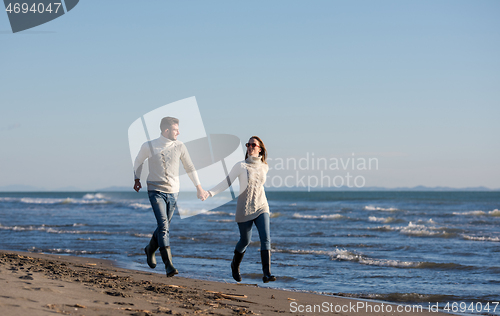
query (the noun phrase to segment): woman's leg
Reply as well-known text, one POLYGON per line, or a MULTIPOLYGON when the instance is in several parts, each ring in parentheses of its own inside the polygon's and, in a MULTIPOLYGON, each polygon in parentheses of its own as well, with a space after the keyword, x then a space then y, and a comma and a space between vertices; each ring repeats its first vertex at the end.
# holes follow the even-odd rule
POLYGON ((261 258, 263 274, 263 282, 266 283, 270 281, 275 281, 276 277, 271 274, 271 266, 270 227, 269 213, 264 213, 255 218, 255 223, 259 232, 261 243, 261 258))
POLYGON ((238 223, 237 222, 240 233, 240 238, 235 248, 236 251, 240 253, 244 253, 245 252, 248 245, 250 244, 251 240, 252 229, 253 221, 248 221, 246 222, 238 223))
POLYGON ((260 215, 254 220, 256 226, 259 233, 260 240, 261 244, 261 251, 269 250, 271 249, 270 228, 270 220, 269 213, 264 213, 260 215))
POLYGON ((247 221, 249 222, 238 223, 238 227, 240 232, 240 238, 235 248, 234 253, 233 259, 231 263, 232 276, 238 283, 242 280, 239 267, 242 260, 247 247, 250 243, 252 230, 253 221, 247 221))

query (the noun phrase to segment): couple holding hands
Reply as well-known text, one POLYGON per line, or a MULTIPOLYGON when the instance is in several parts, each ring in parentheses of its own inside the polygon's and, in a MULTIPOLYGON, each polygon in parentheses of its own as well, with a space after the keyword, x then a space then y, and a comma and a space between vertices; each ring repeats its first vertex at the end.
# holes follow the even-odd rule
POLYGON ((157 227, 149 243, 144 250, 146 254, 148 265, 152 268, 156 267, 155 251, 159 249, 168 277, 174 276, 179 271, 173 266, 169 240, 169 228, 172 217, 177 208, 177 198, 179 190, 179 161, 182 163, 191 180, 197 189, 197 195, 202 201, 226 190, 238 177, 240 189, 235 217, 240 233, 240 238, 235 248, 233 259, 231 263, 232 276, 238 283, 242 280, 239 267, 247 247, 250 243, 253 224, 255 223, 259 233, 261 245, 261 255, 263 275, 263 282, 275 281, 276 277, 271 275, 270 226, 269 206, 265 195, 264 188, 268 166, 266 161, 267 153, 265 146, 261 139, 256 136, 252 136, 246 145, 246 151, 245 160, 237 163, 230 172, 227 178, 210 190, 206 191, 202 188, 195 169, 185 145, 176 139, 179 134, 179 119, 171 117, 164 117, 160 124, 161 134, 159 138, 147 142, 143 144, 134 163, 134 169, 135 181, 134 188, 138 193, 141 188, 140 177, 144 161, 148 158, 149 172, 147 182, 148 194, 157 223, 157 227))

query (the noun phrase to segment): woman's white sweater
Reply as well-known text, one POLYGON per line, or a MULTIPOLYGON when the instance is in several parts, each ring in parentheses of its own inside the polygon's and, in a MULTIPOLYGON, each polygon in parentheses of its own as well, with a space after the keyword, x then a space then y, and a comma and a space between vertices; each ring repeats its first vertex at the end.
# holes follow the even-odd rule
POLYGON ((263 213, 269 213, 269 207, 264 189, 264 184, 266 181, 266 175, 268 171, 268 165, 262 162, 260 157, 255 157, 249 156, 245 161, 241 161, 234 165, 228 176, 220 183, 209 191, 210 195, 213 196, 225 190, 238 178, 239 182, 240 191, 237 202, 237 207, 235 217, 235 222, 244 222, 252 220, 256 218, 263 213))

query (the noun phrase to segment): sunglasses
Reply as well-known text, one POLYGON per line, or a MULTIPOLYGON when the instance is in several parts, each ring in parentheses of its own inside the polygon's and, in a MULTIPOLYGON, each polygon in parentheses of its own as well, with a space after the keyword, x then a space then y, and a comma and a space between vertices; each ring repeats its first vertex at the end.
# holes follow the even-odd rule
POLYGON ((259 146, 255 143, 246 143, 245 145, 247 148, 252 147, 252 148, 259 147, 261 146, 259 146))

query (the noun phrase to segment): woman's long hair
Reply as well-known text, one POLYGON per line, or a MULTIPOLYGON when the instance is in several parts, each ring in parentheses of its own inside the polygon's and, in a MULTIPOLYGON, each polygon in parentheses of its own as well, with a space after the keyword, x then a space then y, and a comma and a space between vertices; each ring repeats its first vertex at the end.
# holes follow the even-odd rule
MULTIPOLYGON (((262 140, 257 136, 253 136, 249 139, 254 139, 258 141, 261 150, 260 154, 261 160, 263 163, 267 164, 267 160, 266 162, 267 156, 267 151, 265 146, 262 140)), ((245 161, 248 157, 248 148, 245 155, 245 161)))

